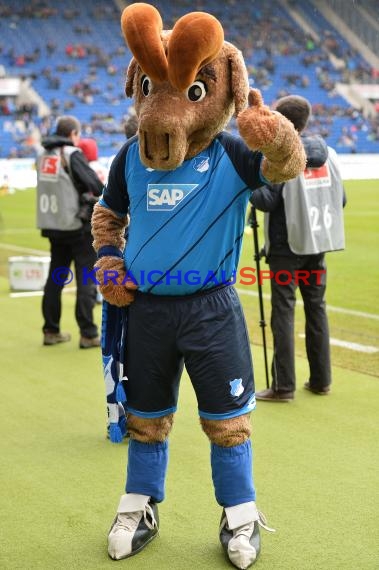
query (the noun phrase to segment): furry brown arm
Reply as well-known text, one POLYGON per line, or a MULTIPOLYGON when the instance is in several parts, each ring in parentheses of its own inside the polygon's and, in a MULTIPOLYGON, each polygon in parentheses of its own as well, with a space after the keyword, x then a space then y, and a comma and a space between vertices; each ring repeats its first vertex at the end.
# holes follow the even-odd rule
POLYGON ((120 218, 110 210, 96 203, 92 217, 92 234, 94 239, 93 246, 98 253, 101 248, 109 247, 114 250, 115 255, 105 255, 100 257, 97 261, 94 267, 96 270, 96 277, 100 283, 99 289, 105 300, 114 305, 119 306, 125 306, 130 304, 134 299, 134 292, 138 287, 132 280, 128 279, 123 257, 121 257, 125 244, 125 240, 124 236, 128 221, 127 216, 120 218))
POLYGON ((94 208, 91 222, 92 228, 92 233, 94 240, 92 244, 97 253, 101 247, 111 245, 122 251, 125 245, 125 237, 124 239, 125 230, 128 224, 128 220, 127 216, 121 218, 109 209, 97 203, 94 208))
POLYGON ((264 105, 262 97, 259 91, 251 88, 249 95, 249 107, 238 115, 237 122, 240 134, 250 149, 260 151, 264 156, 262 171, 263 176, 272 183, 284 182, 297 176, 304 171, 306 163, 306 155, 300 138, 292 123, 280 113, 270 110, 268 106, 264 105))
POLYGON ((99 289, 105 300, 111 304, 120 307, 129 305, 134 301, 135 291, 138 287, 131 279, 128 279, 125 267, 124 260, 118 257, 109 256, 105 256, 98 259, 94 267, 96 270, 96 279, 100 282, 99 289))

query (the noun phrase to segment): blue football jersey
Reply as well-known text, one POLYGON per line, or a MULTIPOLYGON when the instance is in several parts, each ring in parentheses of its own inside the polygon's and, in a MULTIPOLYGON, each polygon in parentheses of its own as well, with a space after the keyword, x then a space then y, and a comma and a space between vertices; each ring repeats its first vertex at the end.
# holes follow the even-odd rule
POLYGON ((260 172, 261 154, 250 151, 241 139, 224 132, 217 137, 209 147, 174 170, 166 171, 148 169, 140 162, 137 136, 129 140, 120 151, 112 163, 108 181, 100 203, 120 215, 130 214, 130 222, 124 256, 127 269, 139 285, 139 291, 162 295, 186 295, 227 282, 232 279, 238 265, 244 229, 246 210, 250 192, 266 182, 260 172))

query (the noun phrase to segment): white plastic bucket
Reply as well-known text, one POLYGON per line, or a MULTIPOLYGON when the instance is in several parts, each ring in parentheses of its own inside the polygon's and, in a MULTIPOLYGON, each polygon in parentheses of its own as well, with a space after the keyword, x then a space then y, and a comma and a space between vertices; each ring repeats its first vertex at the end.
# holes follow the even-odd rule
POLYGON ((39 291, 43 289, 48 276, 50 261, 50 257, 48 256, 43 257, 39 256, 14 256, 8 258, 8 265, 10 288, 13 291, 39 291))

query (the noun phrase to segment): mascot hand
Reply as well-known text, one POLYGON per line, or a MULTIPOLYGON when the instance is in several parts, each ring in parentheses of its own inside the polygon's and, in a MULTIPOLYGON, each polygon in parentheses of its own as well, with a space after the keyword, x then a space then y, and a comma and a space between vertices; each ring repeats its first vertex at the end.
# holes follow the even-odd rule
POLYGON ((249 107, 243 111, 238 115, 237 122, 240 134, 248 146, 251 150, 259 150, 263 152, 263 148, 265 148, 272 143, 277 135, 279 127, 279 118, 278 113, 272 112, 267 105, 264 105, 261 93, 256 89, 251 89, 248 98, 249 107))
POLYGON ((111 304, 120 307, 129 305, 134 301, 135 291, 139 286, 127 275, 123 259, 111 256, 104 256, 97 261, 94 267, 96 271, 96 277, 100 284, 99 289, 105 300, 111 304))
POLYGON ((240 113, 237 118, 237 123, 241 137, 251 150, 263 152, 264 158, 261 168, 263 176, 272 183, 283 182, 299 175, 305 169, 306 157, 301 140, 292 123, 280 113, 273 111, 264 103, 260 92, 256 89, 251 89, 249 95, 249 107, 240 113))

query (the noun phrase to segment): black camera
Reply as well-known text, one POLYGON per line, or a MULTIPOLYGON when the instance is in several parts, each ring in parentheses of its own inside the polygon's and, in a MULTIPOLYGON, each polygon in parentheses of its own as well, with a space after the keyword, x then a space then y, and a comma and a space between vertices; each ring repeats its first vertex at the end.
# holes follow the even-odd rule
POLYGON ((80 206, 78 216, 83 222, 90 222, 92 215, 94 206, 97 202, 99 198, 93 195, 92 193, 87 192, 80 195, 80 206))

